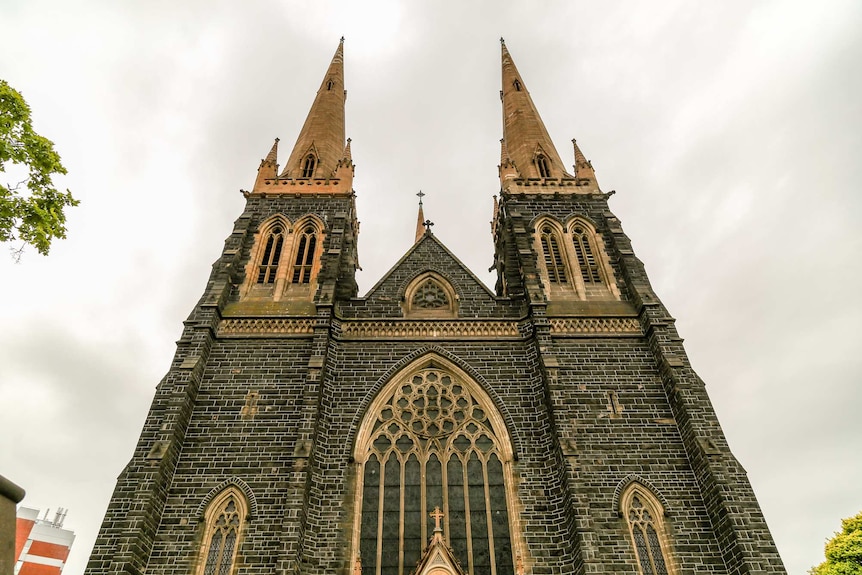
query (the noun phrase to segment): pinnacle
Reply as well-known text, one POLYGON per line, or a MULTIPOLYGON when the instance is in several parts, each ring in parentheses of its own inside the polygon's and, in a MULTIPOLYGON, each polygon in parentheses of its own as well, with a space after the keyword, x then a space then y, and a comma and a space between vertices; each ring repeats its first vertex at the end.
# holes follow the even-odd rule
POLYGON ((278 148, 279 138, 275 138, 273 145, 270 151, 265 158, 265 162, 275 164, 277 161, 277 152, 278 148))
POLYGON ((575 139, 572 139, 573 149, 574 147, 575 169, 575 176, 580 180, 590 180, 595 183, 596 181, 595 172, 590 162, 586 158, 582 152, 575 139))

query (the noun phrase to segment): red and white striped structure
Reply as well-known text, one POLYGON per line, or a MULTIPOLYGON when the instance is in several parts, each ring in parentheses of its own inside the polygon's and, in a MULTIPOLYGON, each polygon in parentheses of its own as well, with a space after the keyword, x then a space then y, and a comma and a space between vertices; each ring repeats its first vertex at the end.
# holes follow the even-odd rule
POLYGON ((43 519, 38 518, 39 510, 21 507, 17 511, 15 557, 16 555, 15 575, 60 575, 75 537, 74 532, 62 528, 65 510, 59 509, 52 521, 47 519, 48 511, 43 519))

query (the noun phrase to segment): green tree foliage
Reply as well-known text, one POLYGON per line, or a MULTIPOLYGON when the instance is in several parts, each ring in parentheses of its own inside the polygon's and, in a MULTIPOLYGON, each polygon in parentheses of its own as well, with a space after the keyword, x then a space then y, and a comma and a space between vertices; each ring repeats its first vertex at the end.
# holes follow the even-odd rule
POLYGON ((835 536, 826 543, 825 550, 826 561, 808 571, 812 575, 862 575, 862 511, 857 516, 842 520, 842 531, 835 534, 835 536))
POLYGON ((20 258, 24 246, 28 244, 44 255, 48 253, 53 239, 66 237, 64 208, 78 204, 69 191, 59 192, 52 182, 52 175, 66 173, 52 142, 36 133, 32 126, 30 108, 19 92, 12 88, 6 81, 0 79, 0 171, 4 180, 10 176, 22 180, 15 184, 0 181, 0 242, 20 242, 20 247, 13 248, 16 260, 20 258), (6 170, 12 168, 12 173, 7 175, 6 170))

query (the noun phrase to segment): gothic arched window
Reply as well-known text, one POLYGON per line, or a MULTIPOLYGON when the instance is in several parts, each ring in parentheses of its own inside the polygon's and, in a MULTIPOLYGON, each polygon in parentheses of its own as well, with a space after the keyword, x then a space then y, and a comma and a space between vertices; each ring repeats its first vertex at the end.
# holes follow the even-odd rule
POLYGON ((244 497, 235 488, 228 488, 211 502, 205 514, 205 529, 203 538, 197 575, 232 575, 235 569, 237 553, 241 539, 242 532, 247 514, 247 507, 244 497))
POLYGON ((519 80, 517 79, 515 79, 513 83, 514 87, 515 87, 516 91, 521 91, 521 84, 519 80))
POLYGON ((429 361, 423 368, 412 370, 397 378, 378 396, 371 408, 358 438, 356 455, 361 483, 357 544, 365 575, 407 575, 416 564, 434 528, 429 513, 437 506, 443 511, 444 538, 467 573, 513 575, 514 567, 507 489, 510 449, 501 417, 485 395, 462 375, 429 361))
POLYGON ((258 284, 275 284, 277 271, 284 242, 284 231, 282 225, 275 225, 268 232, 264 250, 258 268, 258 275, 256 280, 258 284))
POLYGON ((297 246, 292 275, 291 283, 296 284, 310 284, 314 271, 314 261, 317 249, 317 231, 313 225, 309 224, 304 227, 296 240, 297 246))
POLYGON ((547 158, 543 155, 538 155, 535 160, 538 170, 539 174, 541 178, 546 178, 550 177, 550 172, 548 163, 547 158))
POLYGON ((309 178, 313 177, 316 164, 316 159, 313 154, 309 154, 305 159, 303 164, 302 173, 302 178, 309 178))
POLYGON ((629 532, 641 575, 672 575, 672 571, 668 551, 668 539, 663 518, 664 513, 660 503, 645 490, 633 485, 621 500, 621 510, 628 524, 629 532))
POLYGON ((438 274, 433 272, 427 272, 415 278, 405 290, 403 306, 406 317, 423 317, 427 318, 440 317, 457 317, 457 296, 451 284, 438 274))
POLYGON ((552 283, 563 284, 567 283, 566 267, 564 261, 557 234, 549 224, 545 224, 541 228, 540 240, 549 282, 552 283))
POLYGON ((581 274, 584 284, 601 284, 603 283, 599 265, 595 253, 592 235, 582 224, 576 223, 572 228, 572 240, 581 274))

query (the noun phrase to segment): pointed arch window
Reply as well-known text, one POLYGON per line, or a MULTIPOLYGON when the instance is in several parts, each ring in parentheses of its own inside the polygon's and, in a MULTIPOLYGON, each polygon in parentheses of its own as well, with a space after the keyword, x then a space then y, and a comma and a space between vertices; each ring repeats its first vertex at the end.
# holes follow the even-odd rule
POLYGON ((572 240, 576 256, 584 284, 603 284, 599 263, 596 258, 596 252, 594 248, 592 235, 583 224, 577 223, 572 228, 572 240))
POLYGON ((247 508, 245 500, 235 488, 228 488, 210 504, 205 515, 205 530, 202 544, 199 565, 197 575, 231 575, 235 571, 237 554, 247 513, 247 508))
POLYGON ((544 224, 541 228, 541 233, 540 237, 545 264, 548 276, 548 282, 556 284, 566 284, 568 281, 564 261, 557 234, 549 224, 544 224))
POLYGON ((436 272, 426 272, 413 279, 405 290, 402 304, 405 317, 423 317, 427 318, 440 317, 456 317, 458 312, 458 297, 452 285, 436 272))
POLYGON ((515 79, 513 83, 514 87, 516 91, 521 91, 521 82, 517 79, 515 79))
POLYGON ((632 544, 641 575, 673 575, 672 564, 668 552, 669 543, 663 519, 663 509, 656 499, 639 487, 632 487, 622 501, 622 511, 627 521, 632 544))
POLYGON ((263 254, 262 255, 258 269, 257 284, 274 284, 276 280, 277 271, 284 242, 284 228, 280 225, 275 225, 268 233, 263 254))
POLYGON ((550 174, 549 165, 546 157, 540 154, 536 158, 536 163, 540 177, 543 178, 549 178, 550 174))
POLYGON ((297 240, 297 247, 291 281, 294 284, 310 284, 314 270, 314 262, 317 249, 317 231, 313 225, 307 224, 303 229, 297 240))
POLYGON ((510 452, 498 414, 482 395, 453 371, 431 363, 396 380, 375 402, 363 427, 356 451, 362 485, 357 534, 363 573, 375 575, 407 575, 416 564, 435 524, 428 514, 438 506, 444 514, 444 538, 467 573, 513 575, 514 567, 505 464, 510 452))
POLYGON ((303 162, 302 175, 303 178, 309 178, 313 177, 316 165, 316 157, 312 154, 308 154, 303 162))

